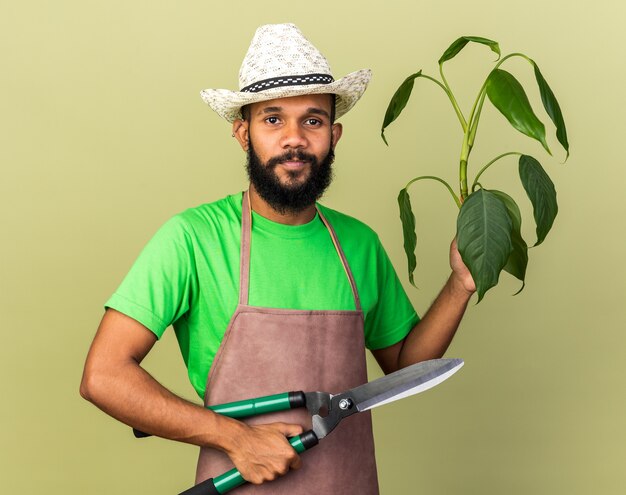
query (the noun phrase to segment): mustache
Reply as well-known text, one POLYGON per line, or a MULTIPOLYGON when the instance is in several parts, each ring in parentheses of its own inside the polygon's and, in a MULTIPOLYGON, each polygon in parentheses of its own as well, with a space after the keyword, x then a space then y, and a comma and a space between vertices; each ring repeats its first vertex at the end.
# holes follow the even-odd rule
POLYGON ((312 164, 316 164, 317 160, 315 156, 306 152, 299 150, 293 150, 285 152, 284 154, 272 158, 267 161, 268 168, 273 168, 279 164, 286 161, 299 161, 308 162, 312 164))

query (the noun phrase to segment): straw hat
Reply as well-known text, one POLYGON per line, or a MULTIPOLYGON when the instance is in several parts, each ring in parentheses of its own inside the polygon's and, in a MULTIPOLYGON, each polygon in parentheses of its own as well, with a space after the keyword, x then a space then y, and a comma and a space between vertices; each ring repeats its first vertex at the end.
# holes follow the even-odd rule
POLYGON ((361 69, 335 81, 326 58, 308 41, 294 24, 261 25, 256 31, 239 72, 239 91, 232 91, 224 89, 206 89, 200 92, 202 99, 220 116, 231 122, 241 117, 241 107, 256 102, 299 95, 328 93, 336 95, 336 118, 340 117, 350 110, 363 94, 371 77, 371 69, 361 69))

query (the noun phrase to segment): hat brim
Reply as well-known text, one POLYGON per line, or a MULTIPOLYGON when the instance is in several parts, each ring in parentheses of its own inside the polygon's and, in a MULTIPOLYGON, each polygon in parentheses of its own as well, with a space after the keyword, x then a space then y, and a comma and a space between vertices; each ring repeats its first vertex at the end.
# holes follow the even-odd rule
POLYGON ((201 98, 217 113, 231 123, 237 119, 241 118, 241 107, 252 103, 288 97, 310 94, 337 94, 335 113, 335 118, 338 119, 350 110, 362 96, 371 78, 371 69, 363 69, 351 73, 340 79, 329 84, 316 84, 278 87, 254 93, 248 92, 232 91, 224 89, 206 89, 201 91, 201 98))

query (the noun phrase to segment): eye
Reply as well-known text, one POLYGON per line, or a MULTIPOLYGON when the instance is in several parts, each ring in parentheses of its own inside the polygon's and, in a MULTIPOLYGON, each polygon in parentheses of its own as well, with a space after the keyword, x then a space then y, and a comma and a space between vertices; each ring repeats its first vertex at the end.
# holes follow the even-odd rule
POLYGON ((316 118, 309 118, 305 120, 306 124, 307 124, 311 126, 320 126, 322 123, 322 121, 316 118))
POLYGON ((273 125, 278 123, 279 121, 278 117, 274 116, 270 116, 265 119, 266 122, 273 125))

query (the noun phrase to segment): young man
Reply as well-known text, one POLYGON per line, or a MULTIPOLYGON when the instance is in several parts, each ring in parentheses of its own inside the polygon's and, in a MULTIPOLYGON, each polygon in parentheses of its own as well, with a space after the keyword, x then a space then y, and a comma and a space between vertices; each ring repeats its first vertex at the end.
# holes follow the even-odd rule
POLYGON ((364 349, 369 347, 386 374, 422 360, 441 357, 450 343, 475 287, 453 241, 450 256, 453 273, 425 317, 418 319, 375 233, 359 221, 315 203, 330 183, 335 149, 343 129, 335 120, 350 110, 366 89, 371 71, 361 70, 335 81, 326 60, 293 24, 262 26, 257 30, 240 71, 240 91, 204 90, 201 96, 216 112, 233 124, 233 133, 248 157, 249 191, 180 213, 165 224, 146 247, 108 304, 87 359, 80 393, 110 415, 140 430, 202 447, 195 481, 218 475, 235 465, 250 484, 239 492, 294 494, 316 492, 375 494, 378 490, 370 415, 364 413, 351 417, 301 460, 285 439, 311 427, 305 412, 291 411, 254 418, 246 423, 223 417, 171 394, 140 367, 140 363, 168 325, 173 324, 194 387, 208 405, 295 390, 343 391, 367 381, 364 349), (289 476, 262 485, 293 469, 289 476))

